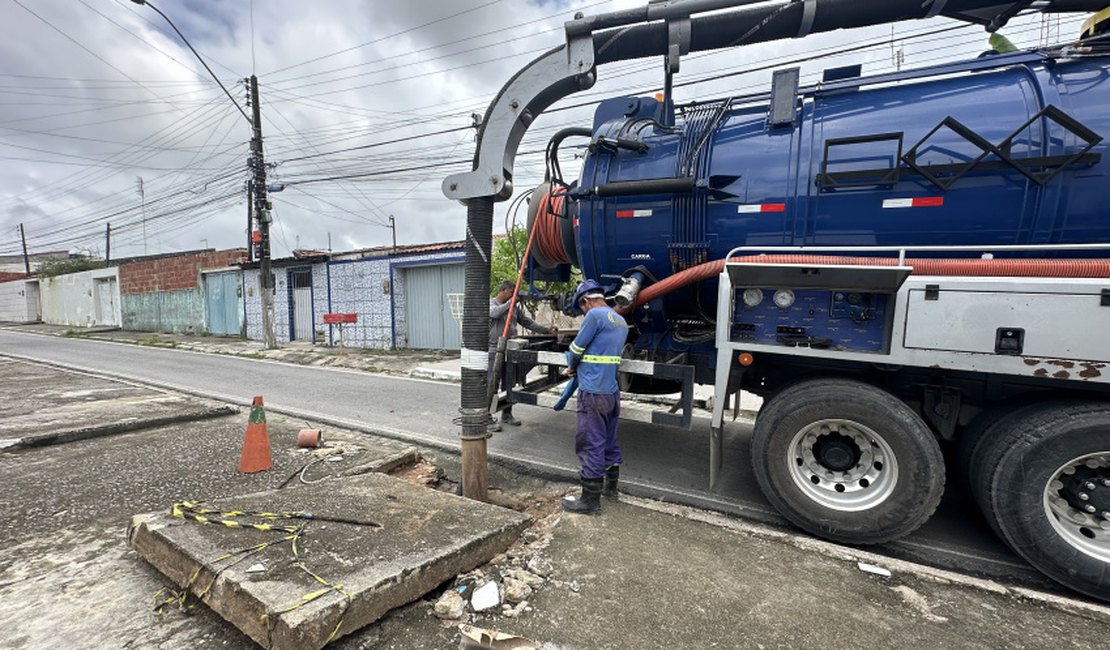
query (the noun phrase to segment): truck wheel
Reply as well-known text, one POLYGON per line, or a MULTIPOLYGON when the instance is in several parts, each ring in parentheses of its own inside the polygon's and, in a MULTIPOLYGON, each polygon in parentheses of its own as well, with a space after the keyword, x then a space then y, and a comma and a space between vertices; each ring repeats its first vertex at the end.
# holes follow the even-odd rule
POLYGON ((1110 405, 1085 403, 1044 407, 1037 413, 1013 426, 1007 437, 1006 450, 991 475, 989 502, 1003 537, 1010 547, 1040 571, 1068 588, 1105 601, 1110 601, 1110 405))
POLYGON ((877 388, 854 380, 818 379, 793 385, 772 398, 759 413, 753 432, 752 449, 754 471, 764 495, 793 524, 814 535, 849 544, 875 544, 897 539, 921 526, 934 513, 943 492, 945 477, 944 460, 937 440, 922 419, 899 399, 877 388))
POLYGON ((954 459, 955 463, 955 475, 962 483, 964 488, 973 489, 975 474, 975 457, 980 451, 982 442, 986 439, 985 434, 996 422, 1020 407, 1010 403, 1000 403, 987 407, 971 421, 971 423, 960 431, 956 439, 954 459))
POLYGON ((1024 406, 1012 406, 1009 411, 990 409, 979 416, 957 441, 957 462, 963 478, 967 479, 967 485, 974 500, 989 525, 998 537, 1003 537, 990 501, 990 482, 994 471, 1003 455, 1012 443, 1012 432, 1017 425, 1044 409, 1043 404, 1029 404, 1024 406))

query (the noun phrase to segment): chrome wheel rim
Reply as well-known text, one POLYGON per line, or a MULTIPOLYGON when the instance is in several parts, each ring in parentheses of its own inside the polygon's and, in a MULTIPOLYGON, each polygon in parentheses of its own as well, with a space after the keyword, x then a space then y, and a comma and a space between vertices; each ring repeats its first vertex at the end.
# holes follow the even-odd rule
POLYGON ((790 443, 786 460, 791 479, 805 496, 825 507, 839 511, 851 512, 867 510, 876 507, 890 497, 896 486, 898 478, 898 461, 886 440, 874 430, 860 423, 845 419, 826 419, 809 424, 796 433, 790 443))
POLYGON ((1110 452, 1099 452, 1078 457, 1066 463, 1056 470, 1045 486, 1043 493, 1043 504, 1046 516, 1057 534, 1072 547, 1087 555, 1100 561, 1110 563, 1110 452))

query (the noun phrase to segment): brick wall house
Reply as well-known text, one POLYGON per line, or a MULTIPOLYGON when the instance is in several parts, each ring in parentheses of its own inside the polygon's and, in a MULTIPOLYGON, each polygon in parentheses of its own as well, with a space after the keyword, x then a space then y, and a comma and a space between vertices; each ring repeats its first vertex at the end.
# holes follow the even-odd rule
MULTIPOLYGON (((245 261, 247 254, 245 248, 224 250, 205 250, 118 261, 121 302, 122 327, 129 330, 163 332, 195 333, 212 331, 213 310, 224 311, 221 302, 225 297, 223 282, 217 290, 206 278, 210 272, 218 269, 238 275, 238 270, 232 268, 245 261)), ((218 333, 237 334, 240 330, 242 319, 238 317, 229 329, 218 333)), ((242 311, 229 304, 227 311, 236 314, 242 311)), ((236 280, 230 286, 238 286, 240 281, 236 280)))

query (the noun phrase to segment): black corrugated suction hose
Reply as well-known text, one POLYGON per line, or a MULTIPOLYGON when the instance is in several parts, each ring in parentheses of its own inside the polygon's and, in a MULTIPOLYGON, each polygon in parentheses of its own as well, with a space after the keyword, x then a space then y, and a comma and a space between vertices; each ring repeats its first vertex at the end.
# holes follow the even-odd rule
POLYGON ((477 352, 487 352, 488 342, 490 263, 494 204, 493 196, 472 199, 468 202, 465 256, 465 286, 462 335, 463 339, 463 364, 461 376, 461 410, 463 417, 463 436, 485 433, 484 416, 481 422, 468 422, 468 414, 472 415, 478 411, 486 413, 487 373, 485 368, 467 367, 468 351, 471 359, 479 359, 477 352))

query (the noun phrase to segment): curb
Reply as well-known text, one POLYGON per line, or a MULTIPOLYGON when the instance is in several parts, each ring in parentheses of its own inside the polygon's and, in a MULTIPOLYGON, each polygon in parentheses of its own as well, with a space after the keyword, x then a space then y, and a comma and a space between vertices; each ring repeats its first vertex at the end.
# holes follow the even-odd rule
POLYGON ((0 439, 0 450, 10 451, 40 447, 114 435, 187 422, 194 422, 239 413, 238 408, 228 405, 220 405, 197 412, 181 415, 166 416, 133 422, 102 425, 89 427, 48 435, 0 439))

